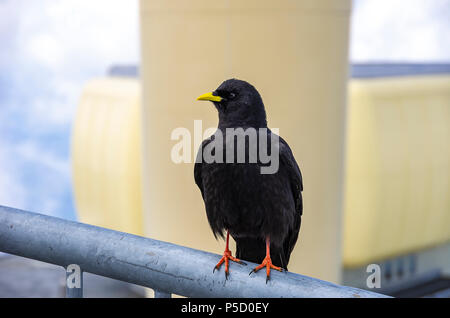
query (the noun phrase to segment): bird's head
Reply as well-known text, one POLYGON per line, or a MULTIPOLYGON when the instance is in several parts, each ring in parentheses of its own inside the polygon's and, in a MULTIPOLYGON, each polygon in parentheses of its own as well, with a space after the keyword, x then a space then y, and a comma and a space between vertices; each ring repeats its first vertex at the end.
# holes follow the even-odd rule
POLYGON ((241 127, 248 126, 258 128, 267 126, 266 115, 262 99, 255 87, 248 83, 248 82, 236 79, 230 79, 223 82, 215 91, 201 95, 196 100, 204 100, 213 102, 219 113, 219 127, 241 127))

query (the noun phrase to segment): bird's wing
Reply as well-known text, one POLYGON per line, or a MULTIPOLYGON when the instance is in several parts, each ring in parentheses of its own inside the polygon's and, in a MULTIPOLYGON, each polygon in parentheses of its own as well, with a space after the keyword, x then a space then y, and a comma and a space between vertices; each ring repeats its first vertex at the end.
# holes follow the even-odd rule
POLYGON ((196 158, 196 161, 194 167, 194 177, 195 181, 201 192, 203 200, 204 198, 204 194, 203 183, 202 174, 203 160, 199 160, 200 156, 202 156, 203 150, 206 145, 212 140, 211 137, 209 138, 204 140, 199 148, 196 158))
POLYGON ((303 186, 302 175, 297 163, 288 144, 283 138, 279 137, 280 143, 280 163, 284 165, 285 168, 287 168, 289 175, 291 188, 294 199, 295 200, 296 210, 301 216, 303 209, 302 202, 302 197, 301 193, 303 190, 303 186))
POLYGON ((194 176, 195 182, 200 190, 203 198, 203 190, 202 173, 202 163, 196 162, 194 166, 194 176))
POLYGON ((295 204, 296 212, 294 216, 294 220, 292 227, 287 236, 283 245, 283 249, 285 254, 285 258, 286 264, 289 262, 289 258, 292 251, 298 238, 299 233, 301 224, 301 217, 303 210, 302 192, 303 188, 303 184, 301 172, 289 146, 286 141, 279 137, 280 143, 279 142, 280 150, 280 163, 287 169, 289 176, 290 185, 295 204))

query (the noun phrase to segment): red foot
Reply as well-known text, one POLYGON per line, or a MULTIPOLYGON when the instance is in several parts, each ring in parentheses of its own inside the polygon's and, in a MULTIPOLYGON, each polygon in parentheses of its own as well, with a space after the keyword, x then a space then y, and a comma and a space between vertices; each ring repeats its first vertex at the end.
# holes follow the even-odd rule
POLYGON ((253 269, 249 274, 250 275, 254 272, 256 272, 264 267, 266 267, 266 284, 270 279, 270 270, 273 269, 282 272, 285 270, 283 268, 273 265, 271 259, 269 255, 267 255, 264 259, 262 263, 253 269))
POLYGON ((231 251, 227 249, 226 249, 222 257, 215 267, 214 266, 213 273, 214 273, 216 269, 219 270, 223 262, 224 263, 225 261, 225 275, 226 279, 228 279, 229 273, 229 260, 236 262, 243 265, 245 265, 247 264, 238 259, 232 256, 231 251))

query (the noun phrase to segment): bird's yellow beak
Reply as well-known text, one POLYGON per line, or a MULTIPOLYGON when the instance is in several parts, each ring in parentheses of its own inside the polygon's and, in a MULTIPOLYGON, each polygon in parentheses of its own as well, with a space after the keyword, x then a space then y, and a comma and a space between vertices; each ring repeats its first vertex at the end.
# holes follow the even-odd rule
POLYGON ((203 100, 217 102, 219 102, 223 99, 219 96, 213 95, 213 93, 211 92, 204 94, 198 97, 197 100, 203 100))

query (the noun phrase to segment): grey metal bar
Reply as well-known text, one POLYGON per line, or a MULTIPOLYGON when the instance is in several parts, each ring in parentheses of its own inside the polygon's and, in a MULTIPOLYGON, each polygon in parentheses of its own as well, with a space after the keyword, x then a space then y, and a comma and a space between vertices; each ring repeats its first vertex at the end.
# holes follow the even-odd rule
POLYGON ((267 285, 263 272, 248 276, 250 269, 257 265, 249 262, 247 266, 233 263, 231 267, 231 274, 227 281, 222 269, 213 273, 212 269, 220 257, 219 255, 151 239, 43 215, 0 206, 0 251, 66 267, 71 264, 76 264, 84 271, 148 287, 158 291, 192 297, 364 297, 387 297, 382 295, 356 288, 341 286, 328 282, 290 272, 284 273, 273 271, 271 279, 267 285))
POLYGON ((171 294, 169 293, 160 291, 155 289, 154 292, 154 298, 171 298, 171 294))

